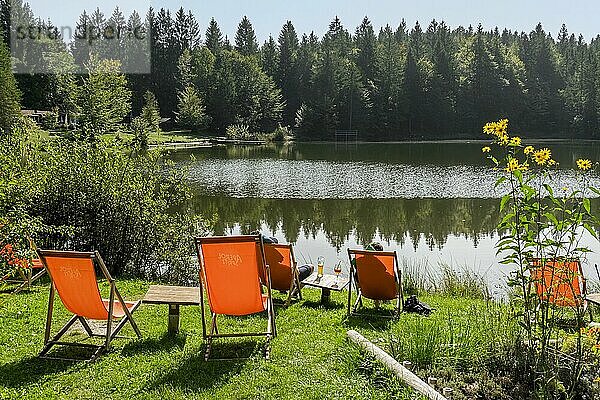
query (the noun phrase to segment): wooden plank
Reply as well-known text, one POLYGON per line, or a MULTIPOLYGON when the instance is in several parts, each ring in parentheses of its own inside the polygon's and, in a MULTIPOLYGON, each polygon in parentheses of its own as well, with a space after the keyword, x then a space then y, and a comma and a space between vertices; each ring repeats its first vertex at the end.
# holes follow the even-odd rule
POLYGON ((421 394, 432 400, 446 400, 446 398, 406 368, 396 360, 380 348, 365 338, 357 332, 353 330, 348 330, 347 335, 351 340, 362 348, 367 352, 372 355, 399 378, 403 382, 408 385, 421 394))
POLYGON ((326 274, 319 278, 316 271, 307 278, 300 283, 310 286, 319 288, 332 290, 337 291, 341 291, 348 285, 349 281, 348 279, 340 276, 339 282, 334 275, 326 274))
POLYGON ((200 287, 161 286, 160 285, 151 285, 142 303, 151 304, 162 304, 185 305, 200 305, 200 287))

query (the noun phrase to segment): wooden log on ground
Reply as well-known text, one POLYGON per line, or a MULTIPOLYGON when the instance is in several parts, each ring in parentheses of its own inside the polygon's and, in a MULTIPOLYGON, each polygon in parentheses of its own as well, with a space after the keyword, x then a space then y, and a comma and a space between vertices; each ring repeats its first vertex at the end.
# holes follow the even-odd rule
POLYGON ((358 345, 368 353, 372 355, 379 361, 389 370, 395 374, 400 380, 421 394, 432 400, 447 400, 443 395, 439 393, 425 382, 406 368, 387 353, 354 330, 348 330, 347 335, 352 341, 358 345))

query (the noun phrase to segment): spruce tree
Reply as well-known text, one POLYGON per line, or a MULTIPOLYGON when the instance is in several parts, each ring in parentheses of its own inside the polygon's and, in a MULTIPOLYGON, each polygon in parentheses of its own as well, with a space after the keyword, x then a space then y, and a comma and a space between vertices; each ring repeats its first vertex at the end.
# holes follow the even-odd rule
POLYGON ((244 16, 238 26, 235 38, 235 49, 243 55, 248 56, 254 55, 258 53, 259 48, 255 33, 252 25, 248 18, 244 16))
POLYGON ((279 55, 278 51, 277 46, 272 36, 270 36, 268 41, 265 42, 261 50, 261 66, 264 72, 272 78, 276 76, 277 72, 277 68, 279 63, 279 55))
POLYGON ((13 74, 12 71, 11 61, 7 46, 3 41, 0 41, 0 130, 7 131, 17 122, 20 115, 20 92, 13 74))
POLYGON ((298 65, 298 55, 299 47, 298 38, 294 27, 291 21, 287 21, 282 28, 278 39, 279 51, 279 62, 277 74, 277 81, 282 91, 283 97, 286 103, 284 114, 284 124, 289 126, 293 125, 296 113, 300 105, 299 81, 300 79, 298 65))
POLYGON ((208 49, 215 55, 219 53, 223 46, 223 36, 217 23, 213 17, 208 26, 205 36, 205 44, 208 49))

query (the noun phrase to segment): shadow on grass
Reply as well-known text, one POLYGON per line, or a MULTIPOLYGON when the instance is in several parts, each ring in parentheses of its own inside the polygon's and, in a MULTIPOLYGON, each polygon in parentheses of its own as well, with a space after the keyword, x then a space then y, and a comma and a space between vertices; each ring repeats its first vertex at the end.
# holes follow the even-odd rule
POLYGON ((183 351, 187 338, 187 335, 183 334, 172 335, 165 332, 161 337, 155 338, 148 338, 127 343, 123 348, 122 353, 123 356, 128 356, 136 354, 153 353, 176 348, 183 351))
POLYGON ((393 318, 389 318, 390 313, 385 310, 363 310, 362 314, 347 317, 344 322, 345 326, 350 328, 359 330, 363 329, 374 330, 389 330, 392 324, 395 320, 393 318))
POLYGON ((322 303, 319 301, 313 301, 307 300, 303 302, 301 306, 304 307, 315 309, 326 309, 330 310, 341 309, 346 307, 346 305, 347 304, 338 302, 330 301, 326 303, 322 303))
MULTIPOLYGON (((245 358, 223 361, 204 361, 204 353, 205 347, 203 346, 197 353, 190 356, 183 360, 177 367, 150 384, 150 388, 159 389, 165 386, 171 386, 187 392, 196 392, 206 390, 223 385, 231 378, 239 374, 247 361, 245 358)), ((257 354, 257 348, 261 350, 260 357, 265 348, 256 341, 248 340, 240 342, 238 338, 235 342, 228 343, 221 340, 215 340, 212 345, 211 358, 248 357, 257 354)))
POLYGON ((66 361, 41 359, 35 356, 21 359, 20 361, 0 365, 0 373, 1 381, 0 386, 15 388, 32 384, 41 380, 46 376, 55 374, 66 371, 68 369, 77 368, 78 365, 85 368, 87 364, 81 363, 77 363, 66 361))

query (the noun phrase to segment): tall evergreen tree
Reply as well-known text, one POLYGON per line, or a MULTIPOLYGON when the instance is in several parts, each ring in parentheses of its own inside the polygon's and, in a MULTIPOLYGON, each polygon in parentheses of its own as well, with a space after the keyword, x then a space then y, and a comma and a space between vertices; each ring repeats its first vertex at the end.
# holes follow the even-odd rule
POLYGON ((300 80, 298 64, 298 57, 299 46, 298 37, 295 29, 291 21, 287 21, 282 28, 278 39, 279 51, 279 63, 276 77, 284 99, 286 103, 283 119, 285 124, 290 126, 294 124, 295 117, 300 104, 299 84, 300 80))
POLYGON ((268 41, 266 41, 261 50, 261 65, 264 72, 272 78, 276 77, 279 60, 279 56, 277 46, 275 41, 271 35, 268 41))
POLYGON ((205 36, 205 44, 208 49, 214 54, 218 54, 223 46, 223 36, 219 27, 217 23, 213 17, 208 26, 205 36))
POLYGON ((8 131, 18 119, 20 115, 20 94, 12 70, 11 59, 6 44, 2 41, 0 41, 0 130, 8 131))
POLYGON ((258 52, 259 48, 255 33, 252 25, 248 18, 244 16, 238 26, 235 38, 235 49, 243 55, 247 56, 256 55, 258 52))

